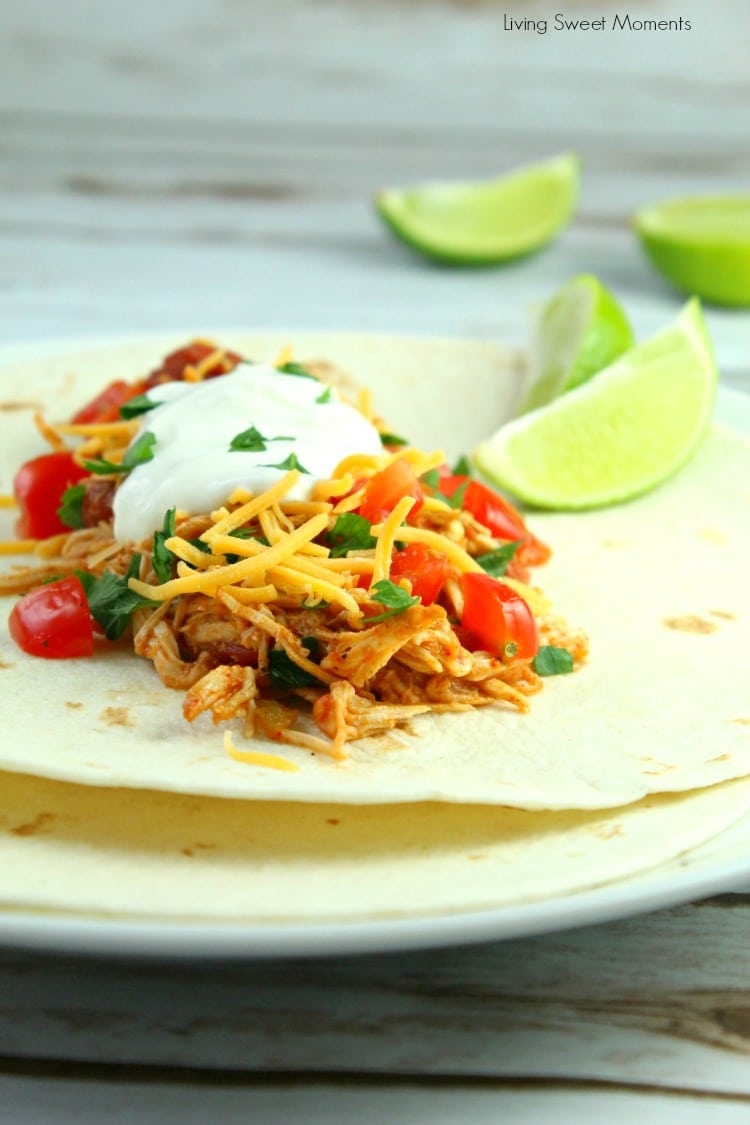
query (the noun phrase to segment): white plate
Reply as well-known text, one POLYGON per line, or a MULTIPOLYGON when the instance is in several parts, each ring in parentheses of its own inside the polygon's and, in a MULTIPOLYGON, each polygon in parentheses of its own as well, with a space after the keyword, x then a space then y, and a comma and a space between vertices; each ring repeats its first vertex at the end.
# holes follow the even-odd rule
MULTIPOLYGON (((520 937, 603 921, 686 902, 705 895, 742 889, 750 880, 750 815, 730 829, 679 859, 632 878, 619 880, 597 889, 517 906, 416 918, 332 923, 246 923, 124 920, 120 918, 11 911, 0 913, 0 943, 17 947, 55 951, 158 956, 263 958, 376 952, 520 937)), ((719 421, 750 432, 750 398, 734 391, 721 391, 717 411, 719 421)), ((39 356, 39 348, 4 349, 2 357, 7 362, 39 356)), ((69 343, 67 348, 52 344, 46 351, 58 353, 81 346, 69 343)), ((87 340, 86 346, 102 342, 87 340)))

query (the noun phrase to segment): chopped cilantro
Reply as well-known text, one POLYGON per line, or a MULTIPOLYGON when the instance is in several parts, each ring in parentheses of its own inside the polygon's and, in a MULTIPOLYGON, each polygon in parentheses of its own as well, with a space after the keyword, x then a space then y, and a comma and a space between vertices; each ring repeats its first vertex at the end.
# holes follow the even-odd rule
POLYGON ((379 436, 383 445, 388 446, 406 446, 410 443, 406 439, 396 434, 388 432, 381 432, 379 436))
POLYGON ((121 464, 116 464, 103 459, 89 460, 83 462, 85 468, 91 473, 102 475, 126 473, 138 465, 145 463, 153 459, 154 455, 153 448, 156 443, 156 436, 150 432, 144 432, 126 451, 121 464))
MULTIPOLYGON (((437 498, 444 501, 450 507, 457 510, 462 509, 465 492, 470 482, 468 479, 462 482, 455 490, 450 497, 441 492, 441 475, 438 469, 433 469, 422 475, 421 479, 434 493, 437 498)), ((469 467, 466 458, 461 458, 452 471, 452 475, 468 475, 469 467)))
POLYGON ((254 539, 266 546, 270 546, 268 539, 261 533, 245 527, 239 527, 229 532, 229 536, 244 540, 250 539, 254 539))
POLYGON ((229 451, 241 451, 254 452, 266 450, 266 440, 254 426, 250 427, 234 436, 231 441, 229 447, 229 451))
POLYGON ((262 452, 266 450, 268 442, 283 440, 295 440, 289 436, 281 436, 270 438, 261 434, 255 426, 251 426, 237 435, 231 440, 228 451, 262 452))
POLYGON ((462 508, 464 496, 470 481, 466 480, 452 494, 450 497, 438 492, 438 495, 453 509, 459 510, 462 508))
POLYGON ((471 466, 468 458, 464 455, 462 455, 455 464, 452 470, 452 475, 460 475, 471 476, 471 466))
POLYGON ((329 404, 332 400, 332 386, 327 386, 322 392, 321 394, 316 397, 315 402, 318 404, 329 404))
POLYGON ((503 576, 521 543, 521 539, 513 542, 509 542, 487 553, 476 557, 476 561, 487 573, 496 578, 503 576))
POLYGON ((320 653, 320 644, 317 638, 313 636, 305 636, 301 638, 303 646, 308 649, 310 659, 316 663, 319 663, 320 653))
POLYGON ((306 597, 300 604, 302 608, 309 609, 324 609, 328 607, 330 603, 324 599, 316 600, 306 597))
POLYGON ((300 687, 315 685, 318 681, 312 675, 293 661, 282 648, 273 648, 268 655, 268 667, 270 679, 276 688, 283 690, 288 690, 300 687))
POLYGON ((176 510, 173 506, 165 514, 162 530, 155 532, 153 538, 152 561, 153 569, 160 583, 168 582, 172 575, 172 566, 176 558, 173 552, 165 546, 165 541, 175 535, 175 522, 176 510))
POLYGON ((61 504, 56 513, 63 524, 68 527, 77 529, 84 527, 82 508, 86 490, 84 483, 68 487, 61 497, 61 504))
POLYGON ((296 453, 291 452, 284 461, 274 464, 265 464, 260 467, 269 467, 287 471, 297 470, 301 473, 310 475, 310 471, 302 466, 297 457, 296 453))
POLYGON ((124 419, 129 420, 142 414, 156 407, 159 403, 150 399, 145 393, 134 397, 122 405, 119 410, 120 416, 124 419))
POLYGON ((370 590, 371 599, 387 607, 387 612, 367 619, 368 624, 378 622, 403 612, 411 606, 416 604, 420 601, 419 597, 409 595, 404 588, 387 579, 382 579, 373 585, 370 590))
POLYGON ((300 376, 318 381, 315 376, 298 363, 292 361, 281 365, 277 368, 280 372, 291 375, 300 376))
POLYGON ((553 646, 541 646, 533 661, 533 668, 540 676, 544 676, 570 673, 573 671, 574 663, 572 654, 565 648, 553 646))
POLYGON ((333 527, 327 534, 327 540, 331 549, 330 554, 332 558, 344 556, 351 550, 364 549, 370 549, 376 546, 376 540, 371 534, 371 524, 369 520, 353 512, 343 514, 338 517, 333 527))
POLYGON ((211 548, 208 543, 203 540, 199 537, 196 537, 186 541, 188 542, 202 552, 210 555, 212 552, 211 548))
POLYGON ((127 580, 138 575, 141 557, 137 554, 132 556, 126 575, 120 576, 111 571, 107 571, 99 578, 87 572, 79 570, 75 571, 84 589, 91 614, 102 628, 107 639, 115 640, 122 635, 133 613, 141 607, 155 606, 161 603, 143 597, 130 589, 127 580))

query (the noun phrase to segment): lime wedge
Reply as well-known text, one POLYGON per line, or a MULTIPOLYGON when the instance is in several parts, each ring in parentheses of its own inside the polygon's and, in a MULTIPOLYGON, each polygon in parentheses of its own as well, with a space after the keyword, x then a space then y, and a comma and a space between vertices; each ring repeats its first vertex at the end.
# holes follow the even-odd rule
POLYGON ((544 305, 537 319, 531 345, 531 380, 519 412, 523 413, 547 404, 560 394, 581 384, 608 365, 635 344, 635 339, 626 314, 614 296, 594 276, 582 275, 567 283, 544 305))
POLYGON ((750 195, 672 200, 646 208, 635 214, 634 225, 645 249, 658 269, 678 288, 718 304, 735 307, 750 306, 750 195))
POLYGON ((375 197, 375 209, 399 238, 432 258, 460 265, 477 265, 497 263, 529 253, 547 244, 570 220, 577 200, 580 175, 579 159, 573 154, 564 154, 550 161, 525 167, 498 179, 473 182, 429 182, 402 189, 385 189, 375 197))
POLYGON ((473 455, 480 469, 494 482, 530 504, 553 509, 576 509, 600 506, 632 498, 666 479, 689 458, 706 430, 712 410, 717 379, 716 365, 697 298, 691 300, 673 324, 634 348, 595 377, 546 406, 514 419, 477 447, 473 455))

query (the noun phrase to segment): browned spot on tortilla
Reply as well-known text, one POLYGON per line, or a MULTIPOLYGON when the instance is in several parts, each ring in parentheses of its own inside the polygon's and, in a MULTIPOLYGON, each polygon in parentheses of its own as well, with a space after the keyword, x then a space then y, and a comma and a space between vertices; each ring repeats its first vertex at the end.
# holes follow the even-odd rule
POLYGON ((488 857, 484 854, 472 854, 467 857, 471 861, 477 861, 486 860, 488 857))
POLYGON ((721 545, 727 543, 728 539, 726 534, 715 529, 709 528, 702 529, 699 529, 698 536, 705 541, 721 545))
POLYGON ((180 848, 180 853, 189 857, 193 857, 197 851, 206 851, 215 850, 216 846, 215 844, 210 844, 198 842, 180 848))
POLYGON ((593 825, 591 829, 593 833, 602 839, 608 839, 623 835, 621 823, 605 823, 593 825))
POLYGON ((6 670, 14 667, 14 663, 5 661, 0 658, 0 669, 4 669, 6 670))
POLYGON ((326 823, 330 825, 338 825, 340 822, 340 820, 336 818, 328 818, 327 820, 326 818, 326 823))
POLYGON ((26 410, 42 410, 42 404, 36 401, 12 400, 0 401, 0 411, 7 412, 12 412, 26 410))
POLYGON ((47 831, 55 819, 53 813, 39 813, 33 820, 9 829, 13 835, 24 837, 38 835, 47 831))
POLYGON ((727 720, 729 722, 734 723, 740 725, 745 725, 750 726, 750 717, 738 717, 727 720))
POLYGON ((719 618, 724 620, 731 621, 736 620, 736 615, 730 612, 716 609, 712 609, 708 611, 711 615, 719 618))
POLYGON ((707 760, 707 764, 718 762, 726 761, 731 759, 731 756, 728 752, 723 754, 707 760))
POLYGON ((130 718, 128 708, 126 707, 105 707, 99 716, 100 720, 111 726, 119 726, 132 727, 133 724, 130 718))
POLYGON ((697 634, 707 634, 712 633, 718 630, 719 626, 713 622, 694 614, 688 614, 680 616, 663 619, 662 624, 671 629, 683 632, 697 634))
POLYGON ((642 772, 647 775, 653 775, 657 776, 674 770, 678 767, 671 763, 666 763, 656 759, 651 756, 643 756, 638 759, 645 763, 651 763, 652 768, 649 769, 643 768, 642 772))
POLYGON ((66 701, 65 706, 71 709, 79 709, 83 708, 84 704, 78 701, 66 701))

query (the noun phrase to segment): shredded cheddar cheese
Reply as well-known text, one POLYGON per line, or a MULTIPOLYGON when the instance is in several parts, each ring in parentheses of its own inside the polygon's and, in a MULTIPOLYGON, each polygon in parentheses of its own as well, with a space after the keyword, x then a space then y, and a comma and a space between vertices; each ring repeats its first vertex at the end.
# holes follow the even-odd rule
MULTIPOLYGON (((161 600, 187 593, 212 593, 221 586, 263 577, 268 569, 294 554, 300 544, 312 540, 323 531, 327 524, 327 517, 322 514, 312 518, 287 536, 282 542, 265 549, 253 540, 230 540, 231 548, 238 554, 249 552, 254 547, 259 548, 261 553, 253 552, 253 557, 244 558, 233 564, 179 577, 157 586, 151 586, 134 578, 129 581, 130 588, 144 597, 161 600)), ((224 535, 218 548, 226 550, 226 541, 229 537, 224 535)), ((206 541, 209 534, 207 531, 201 538, 206 541)))
POLYGON ((281 756, 259 751, 243 750, 236 747, 230 730, 225 730, 223 737, 223 743, 224 749, 229 756, 236 761, 271 769, 288 772, 299 772, 299 766, 294 762, 281 756))
POLYGON ((392 552, 397 533, 400 534, 400 527, 406 518, 416 502, 414 498, 408 496, 401 499, 382 525, 378 525, 380 530, 374 531, 377 541, 372 579, 373 584, 389 577, 392 552))
POLYGON ((0 542, 0 555, 27 554, 34 552, 37 545, 38 541, 34 539, 25 539, 21 540, 16 540, 0 542))
MULTIPOLYGON (((405 526, 398 529, 398 539, 405 542, 421 542, 435 551, 444 554, 463 572, 483 572, 479 563, 462 548, 439 533, 423 528, 405 526)), ((373 525, 372 534, 377 536, 382 533, 385 524, 373 525)))
POLYGON ((301 475, 298 470, 291 470, 274 485, 261 494, 216 521, 213 526, 200 537, 209 544, 213 538, 221 534, 225 535, 249 522, 262 511, 270 507, 284 496, 294 487, 301 475))

